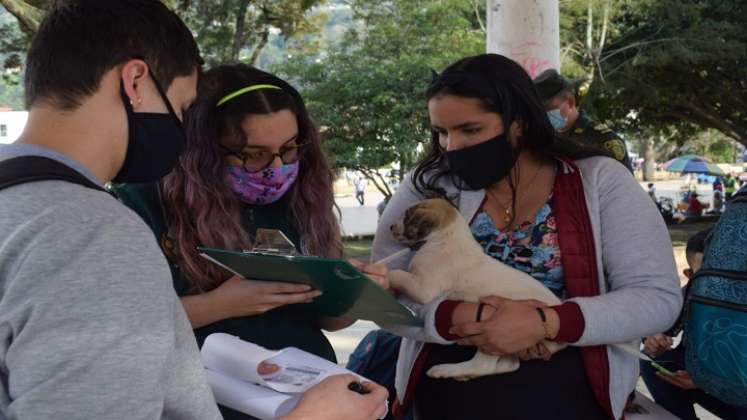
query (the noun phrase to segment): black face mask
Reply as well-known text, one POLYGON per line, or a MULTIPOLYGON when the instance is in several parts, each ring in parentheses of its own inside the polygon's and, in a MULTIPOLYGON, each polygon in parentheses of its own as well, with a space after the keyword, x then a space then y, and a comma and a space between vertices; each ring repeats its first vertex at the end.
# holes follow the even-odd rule
POLYGON ((176 115, 164 91, 156 80, 152 78, 156 87, 168 110, 168 114, 152 113, 135 113, 122 86, 121 94, 127 114, 128 128, 128 143, 126 155, 122 168, 112 181, 118 183, 141 183, 156 182, 171 171, 176 164, 186 145, 186 136, 181 122, 176 115))
POLYGON ((504 133, 482 143, 462 149, 446 152, 446 157, 450 170, 461 179, 469 190, 479 190, 491 186, 507 176, 517 161, 518 155, 510 144, 504 133))

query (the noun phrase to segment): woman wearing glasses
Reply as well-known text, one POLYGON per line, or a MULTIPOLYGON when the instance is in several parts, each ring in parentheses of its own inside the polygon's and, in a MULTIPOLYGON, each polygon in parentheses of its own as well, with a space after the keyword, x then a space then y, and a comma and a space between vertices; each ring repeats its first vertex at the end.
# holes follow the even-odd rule
MULTIPOLYGON (((156 185, 133 185, 115 186, 114 191, 121 200, 141 215, 154 231, 171 265, 175 286, 191 322, 199 344, 211 333, 224 332, 271 349, 293 346, 335 362, 335 353, 320 329, 334 330, 347 326, 352 321, 327 318, 313 319, 292 304, 310 302, 320 294, 304 285, 246 280, 233 275, 199 256, 195 246, 205 246, 235 250, 250 249, 257 228, 280 229, 295 245, 299 253, 332 257, 342 257, 340 229, 334 213, 333 175, 321 149, 318 134, 297 91, 280 78, 245 65, 221 65, 205 73, 198 89, 198 95, 186 118, 187 146, 176 169, 156 185)), ((245 419, 251 417, 220 407, 226 419, 245 419)))

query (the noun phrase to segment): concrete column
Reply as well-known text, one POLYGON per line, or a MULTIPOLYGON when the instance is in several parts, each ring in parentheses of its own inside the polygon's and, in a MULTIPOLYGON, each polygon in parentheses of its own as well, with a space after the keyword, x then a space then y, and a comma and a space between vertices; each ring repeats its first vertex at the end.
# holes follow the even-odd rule
POLYGON ((487 52, 500 54, 509 57, 523 66, 530 76, 534 77, 548 68, 560 69, 559 7, 558 0, 487 0, 487 52))

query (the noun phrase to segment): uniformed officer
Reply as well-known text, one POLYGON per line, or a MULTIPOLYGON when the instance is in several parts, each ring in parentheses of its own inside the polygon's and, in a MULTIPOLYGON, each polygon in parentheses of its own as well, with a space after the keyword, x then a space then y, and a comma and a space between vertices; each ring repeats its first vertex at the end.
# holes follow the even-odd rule
POLYGON ((537 76, 534 80, 535 86, 543 101, 551 122, 559 134, 579 143, 597 146, 601 146, 610 152, 611 156, 618 160, 632 172, 633 171, 625 142, 613 131, 604 125, 591 120, 583 111, 578 109, 575 91, 581 80, 570 80, 563 77, 554 69, 548 69, 537 76))

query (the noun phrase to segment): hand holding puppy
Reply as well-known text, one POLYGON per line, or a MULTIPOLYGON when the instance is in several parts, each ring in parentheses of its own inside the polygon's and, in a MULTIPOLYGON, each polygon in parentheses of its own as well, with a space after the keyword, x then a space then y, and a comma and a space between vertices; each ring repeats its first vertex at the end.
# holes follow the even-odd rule
MULTIPOLYGON (((547 306, 537 301, 524 301, 507 299, 495 296, 491 296, 481 299, 481 302, 490 306, 495 310, 485 312, 480 322, 472 322, 454 326, 449 332, 465 338, 458 341, 459 345, 469 345, 476 346, 483 353, 494 355, 503 355, 524 352, 525 357, 529 357, 528 350, 533 348, 545 338, 546 332, 536 307, 547 306)), ((553 337, 558 331, 558 317, 554 310, 545 308, 549 330, 553 337)))

